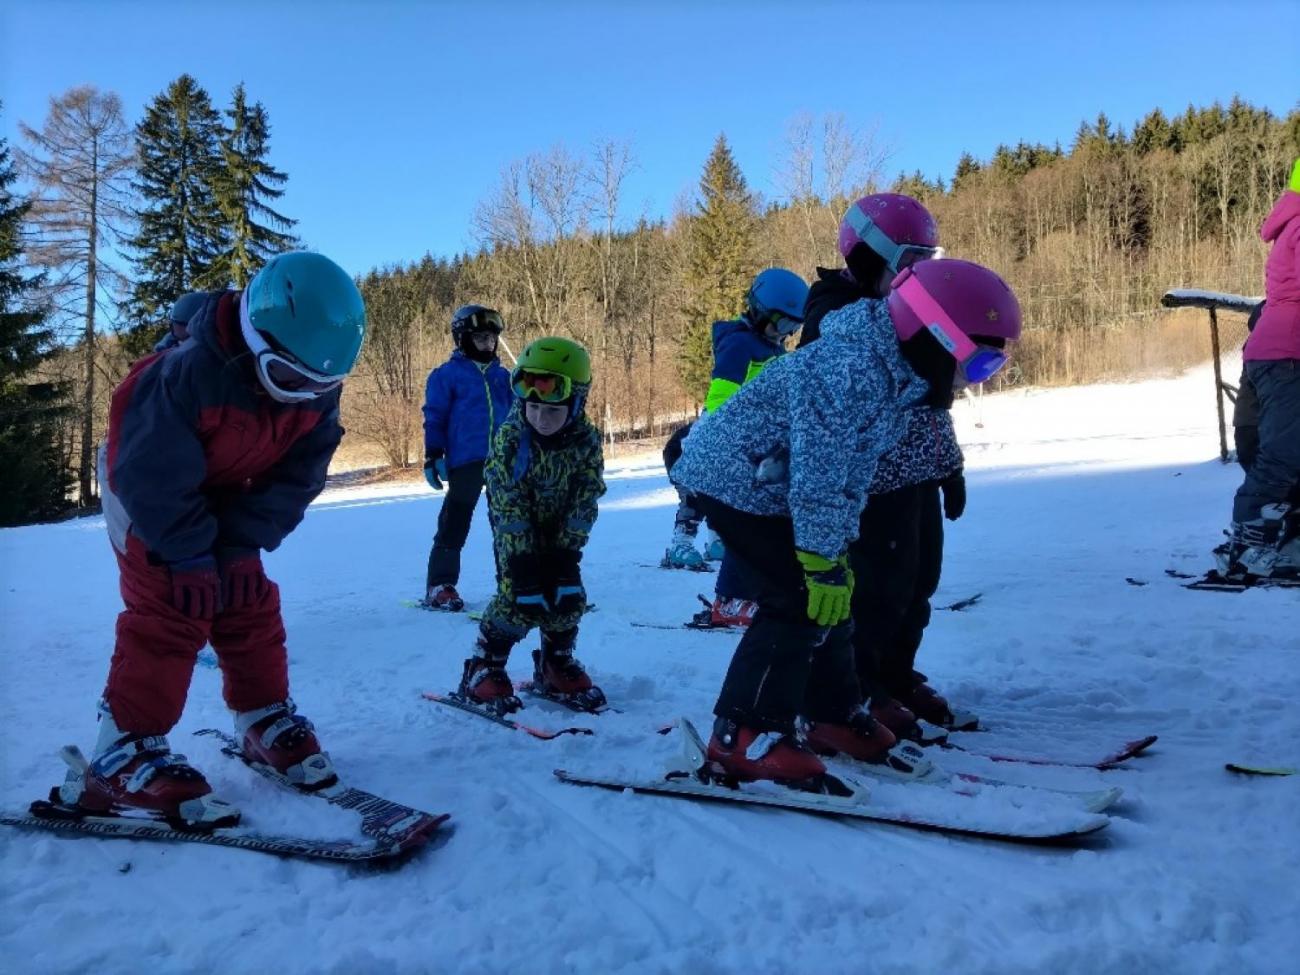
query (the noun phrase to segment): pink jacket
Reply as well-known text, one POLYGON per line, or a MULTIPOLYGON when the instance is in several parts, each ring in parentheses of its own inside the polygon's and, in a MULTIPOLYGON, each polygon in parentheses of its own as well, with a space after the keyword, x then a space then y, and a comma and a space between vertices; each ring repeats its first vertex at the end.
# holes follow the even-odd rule
POLYGON ((1300 192, 1286 190, 1262 225, 1260 233, 1262 239, 1273 244, 1265 268, 1265 290, 1267 302, 1254 330, 1246 344, 1243 355, 1246 360, 1300 359, 1300 192))

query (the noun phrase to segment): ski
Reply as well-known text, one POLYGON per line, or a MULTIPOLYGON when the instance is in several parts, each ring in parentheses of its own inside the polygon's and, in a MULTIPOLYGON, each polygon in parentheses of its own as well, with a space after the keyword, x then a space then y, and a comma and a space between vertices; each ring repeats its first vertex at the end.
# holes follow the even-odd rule
POLYGON ((608 713, 622 713, 617 709, 609 705, 602 692, 593 687, 594 694, 565 695, 553 693, 539 687, 531 680, 524 680, 514 684, 518 689, 531 697, 556 704, 574 712, 597 715, 608 713))
POLYGON ((430 603, 425 599, 404 599, 399 602, 403 607, 421 610, 432 613, 452 615, 463 613, 466 611, 467 604, 463 603, 460 609, 454 609, 447 607, 441 607, 430 603))
POLYGON ((665 630, 678 630, 685 629, 700 632, 730 633, 735 634, 744 630, 740 627, 724 626, 701 625, 692 620, 685 623, 675 624, 658 623, 643 621, 631 621, 632 627, 665 630))
POLYGON ((971 596, 958 600, 948 605, 937 607, 938 609, 947 611, 960 612, 979 603, 984 594, 980 591, 971 596))
POLYGON ((56 787, 49 801, 41 800, 32 803, 28 815, 0 815, 0 824, 25 829, 37 829, 78 836, 192 843, 241 849, 299 859, 373 865, 397 862, 414 852, 422 843, 408 845, 376 839, 367 842, 315 839, 267 834, 242 826, 203 831, 177 829, 162 821, 122 816, 91 814, 61 802, 56 787))
POLYGON ((1300 578, 1250 576, 1242 577, 1225 576, 1215 569, 1199 577, 1166 568, 1166 576, 1181 580, 1193 580, 1184 583, 1183 588, 1191 590, 1240 593, 1253 589, 1300 589, 1300 578))
POLYGON ((716 570, 706 562, 696 566, 679 566, 670 564, 666 560, 659 563, 638 563, 639 567, 647 568, 664 569, 672 571, 684 571, 702 573, 714 573, 716 570))
POLYGON ((431 814, 384 798, 367 791, 337 782, 326 787, 313 790, 302 789, 285 776, 269 766, 247 760, 236 737, 219 730, 210 728, 196 731, 196 735, 213 737, 220 741, 222 754, 243 763, 265 778, 297 794, 319 798, 335 806, 357 812, 361 817, 361 832, 377 840, 408 847, 421 845, 450 818, 449 814, 431 814))
POLYGON ((425 691, 421 696, 427 700, 471 714, 475 715, 510 729, 520 731, 540 740, 551 740, 565 734, 584 735, 591 735, 595 732, 591 728, 571 727, 555 729, 547 729, 531 726, 507 717, 503 714, 469 702, 455 693, 446 694, 425 691))
POLYGON ((1297 774, 1300 770, 1292 767, 1280 766, 1270 766, 1248 765, 1236 763, 1225 763, 1225 769, 1239 774, 1256 776, 1283 777, 1297 774))
POLYGON ((798 812, 854 819, 987 839, 1046 844, 1074 842, 1107 826, 1109 818, 1079 810, 1040 811, 1030 825, 1005 827, 951 819, 933 813, 896 808, 874 803, 867 787, 853 780, 826 775, 828 785, 844 795, 801 792, 770 783, 727 783, 705 760, 696 765, 696 755, 702 755, 703 741, 685 717, 678 722, 685 737, 686 765, 694 767, 670 771, 660 778, 591 774, 556 769, 554 773, 561 782, 625 791, 771 807, 798 812))
MULTIPOLYGON (((466 612, 467 617, 472 621, 477 622, 481 622, 485 611, 477 610, 466 612)), ((598 611, 598 606, 593 603, 588 603, 584 610, 584 615, 598 611)))
POLYGON ((1083 768, 1091 768, 1104 771, 1118 767, 1130 759, 1143 753, 1158 740, 1158 735, 1150 735, 1126 743, 1118 749, 1095 758, 1083 759, 1074 759, 1043 756, 1006 754, 967 747, 949 740, 939 747, 956 750, 995 762, 1025 764, 1029 765, 1083 768))
POLYGON ((914 785, 941 789, 951 794, 971 798, 989 794, 990 789, 996 794, 1030 797, 1036 796, 1057 797, 1079 803, 1088 812, 1101 813, 1115 805, 1123 796, 1123 790, 1118 787, 1090 790, 1073 790, 1012 782, 972 773, 949 771, 933 765, 929 772, 917 777, 910 777, 893 772, 887 767, 841 758, 828 759, 828 763, 851 770, 853 774, 873 779, 884 784, 914 785))

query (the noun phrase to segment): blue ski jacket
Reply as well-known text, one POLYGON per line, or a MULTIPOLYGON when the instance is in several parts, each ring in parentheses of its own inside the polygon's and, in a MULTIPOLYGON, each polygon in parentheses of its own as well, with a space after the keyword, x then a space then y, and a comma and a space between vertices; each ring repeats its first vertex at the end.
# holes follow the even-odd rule
POLYGON ((885 300, 863 299, 825 316, 819 341, 773 361, 715 411, 700 417, 683 443, 683 454, 670 473, 675 484, 689 492, 708 496, 739 510, 755 514, 792 518, 797 548, 836 559, 857 535, 860 517, 879 457, 896 444, 907 427, 906 411, 924 397, 928 387, 903 359, 885 300))
POLYGON ((712 327, 714 364, 704 410, 711 412, 719 407, 747 382, 757 376, 770 361, 785 352, 783 345, 770 340, 750 326, 744 319, 717 321, 712 327))
POLYGON ((478 364, 456 349, 448 361, 433 370, 428 377, 423 411, 426 453, 437 449, 444 453, 448 469, 483 460, 488 456, 492 439, 509 413, 514 400, 509 373, 495 357, 488 363, 478 364))

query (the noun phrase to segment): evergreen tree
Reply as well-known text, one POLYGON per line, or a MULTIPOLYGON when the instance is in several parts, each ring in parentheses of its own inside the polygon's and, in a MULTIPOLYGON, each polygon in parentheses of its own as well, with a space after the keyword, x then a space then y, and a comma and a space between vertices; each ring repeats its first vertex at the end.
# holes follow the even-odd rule
POLYGON ((685 310, 687 323, 680 353, 680 371, 687 389, 703 401, 712 367, 711 325, 714 321, 730 318, 742 311, 744 299, 757 267, 756 254, 757 206, 724 136, 720 134, 706 163, 700 183, 700 198, 688 229, 688 261, 685 277, 688 305, 685 310))
POLYGON ((225 111, 231 122, 220 147, 225 166, 216 185, 217 199, 228 234, 227 245, 217 259, 221 274, 237 288, 242 288, 272 255, 300 246, 289 232, 297 222, 272 209, 267 202, 282 197, 288 176, 268 163, 270 126, 268 115, 261 103, 247 104, 244 86, 240 84, 234 91, 232 107, 225 111))
POLYGON ((31 203, 15 200, 9 188, 16 178, 6 139, 0 138, 0 526, 10 526, 53 517, 66 508, 72 477, 60 450, 61 422, 71 410, 66 403, 66 389, 56 383, 23 381, 51 353, 53 333, 44 323, 49 310, 34 299, 44 276, 26 277, 22 272, 21 226, 31 203))
POLYGON ((1154 151, 1167 148, 1175 151, 1179 149, 1173 128, 1162 111, 1158 108, 1146 115, 1134 130, 1132 144, 1139 155, 1146 155, 1154 151))
POLYGON ((174 301, 185 292, 221 288, 229 282, 217 256, 226 249, 228 232, 214 191, 222 169, 222 123, 207 94, 192 76, 184 73, 155 98, 135 130, 139 172, 134 187, 146 204, 138 213, 138 232, 129 243, 137 255, 134 260, 136 281, 128 302, 127 315, 132 327, 126 343, 133 354, 142 354, 161 334, 163 317, 174 301))
POLYGON ((971 178, 981 171, 981 166, 978 160, 968 151, 963 151, 955 169, 951 188, 956 191, 964 184, 971 182, 971 178))

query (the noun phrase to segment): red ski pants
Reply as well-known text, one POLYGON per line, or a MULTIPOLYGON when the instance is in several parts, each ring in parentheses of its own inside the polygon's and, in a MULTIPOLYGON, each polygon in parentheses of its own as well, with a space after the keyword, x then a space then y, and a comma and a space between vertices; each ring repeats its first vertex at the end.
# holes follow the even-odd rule
POLYGON ((271 581, 264 598, 251 608, 221 611, 213 621, 194 620, 180 613, 172 604, 172 588, 168 567, 151 562, 142 541, 128 533, 126 554, 114 550, 119 564, 121 593, 125 606, 116 623, 116 639, 105 694, 112 716, 120 729, 137 734, 167 734, 181 717, 198 652, 210 641, 223 672, 223 696, 228 707, 236 711, 254 710, 288 698, 287 654, 278 585, 271 581))

